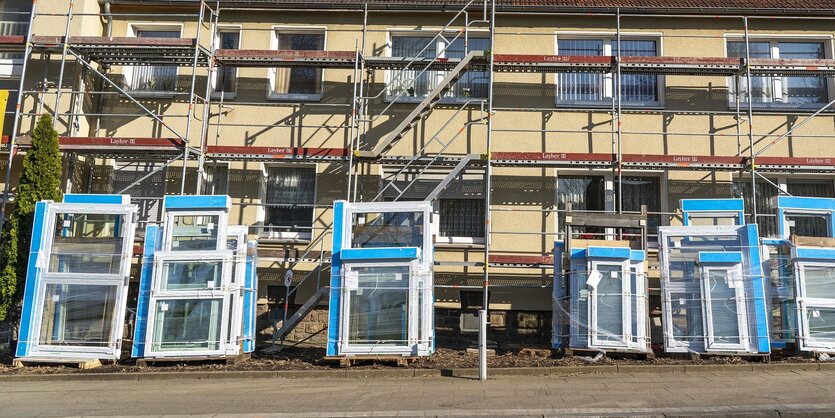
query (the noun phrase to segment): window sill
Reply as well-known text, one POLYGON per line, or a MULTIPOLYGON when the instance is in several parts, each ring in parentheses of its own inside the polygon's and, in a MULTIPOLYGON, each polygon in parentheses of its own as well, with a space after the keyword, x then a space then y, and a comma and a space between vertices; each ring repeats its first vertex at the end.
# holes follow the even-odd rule
MULTIPOLYGON (((611 100, 607 101, 557 101, 555 104, 557 108, 611 108, 612 104, 611 100)), ((628 109, 644 109, 663 110, 664 106, 659 102, 622 102, 620 107, 628 109)))
POLYGON ((280 94, 268 93, 266 97, 268 101, 295 102, 317 102, 322 100, 322 94, 280 94))
POLYGON ((173 91, 165 91, 133 90, 124 90, 127 94, 134 97, 145 98, 169 99, 173 99, 176 93, 173 91))
MULTIPOLYGON (((751 107, 753 111, 762 112, 779 112, 792 111, 807 112, 811 113, 819 110, 829 103, 801 104, 778 103, 757 103, 752 105, 751 107)), ((729 102, 728 109, 732 111, 736 111, 736 104, 733 102, 729 102)), ((741 110, 747 109, 748 104, 742 101, 739 106, 741 110)), ((835 109, 825 109, 823 113, 830 113, 835 112, 835 109)))

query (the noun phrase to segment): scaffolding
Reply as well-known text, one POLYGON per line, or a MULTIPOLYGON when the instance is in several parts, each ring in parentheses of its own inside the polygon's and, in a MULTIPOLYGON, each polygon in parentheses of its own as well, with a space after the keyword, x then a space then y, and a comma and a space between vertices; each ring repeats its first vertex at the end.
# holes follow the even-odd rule
MULTIPOLYGON (((54 95, 56 106, 51 113, 71 127, 71 120, 80 116, 125 116, 59 110, 63 87, 59 81, 55 92, 46 84, 41 91, 24 91, 25 67, 32 54, 61 55, 59 80, 65 79, 65 65, 71 62, 99 78, 111 91, 86 91, 92 95, 118 94, 159 125, 164 135, 146 138, 80 137, 71 129, 60 137, 60 149, 69 154, 83 156, 157 159, 165 163, 117 193, 122 193, 156 172, 182 160, 181 195, 186 192, 186 168, 190 160, 197 163, 196 194, 202 191, 206 160, 299 163, 322 162, 344 163, 347 168, 347 201, 354 202, 381 200, 384 190, 394 190, 399 200, 406 191, 390 181, 374 197, 365 193, 361 179, 372 165, 390 165, 402 172, 416 172, 413 183, 432 168, 447 170, 440 183, 427 197, 436 198, 451 181, 469 168, 484 169, 484 247, 482 260, 461 262, 436 261, 436 265, 452 265, 483 268, 483 282, 471 288, 482 288, 485 308, 488 304, 491 268, 552 269, 554 257, 548 254, 498 254, 491 252, 491 237, 501 234, 521 234, 525 232, 494 230, 489 221, 495 209, 491 194, 494 167, 513 167, 606 170, 621 181, 625 170, 685 170, 738 173, 750 177, 752 221, 758 220, 757 183, 767 181, 765 173, 835 173, 835 157, 764 156, 765 151, 789 137, 804 137, 796 132, 813 119, 831 110, 834 100, 813 110, 792 112, 802 118, 782 134, 755 132, 756 107, 749 87, 743 100, 740 87, 736 89, 735 109, 728 111, 629 109, 622 100, 622 77, 632 75, 677 75, 724 77, 736 79, 736 86, 751 86, 752 77, 771 76, 835 77, 835 59, 752 58, 748 21, 781 18, 777 16, 730 14, 714 16, 722 21, 739 22, 744 46, 743 57, 632 56, 621 53, 622 19, 702 18, 706 15, 622 14, 620 9, 579 13, 559 11, 549 12, 549 16, 610 18, 616 52, 609 56, 587 56, 497 53, 496 0, 470 0, 446 14, 452 16, 423 49, 410 57, 385 56, 368 44, 370 7, 367 2, 349 13, 362 15, 362 27, 356 31, 355 50, 219 49, 217 39, 222 11, 235 12, 247 7, 200 0, 198 14, 165 14, 168 18, 180 16, 198 23, 194 38, 158 38, 75 36, 70 32, 72 18, 85 15, 72 11, 73 0, 69 0, 64 36, 37 36, 30 31, 38 13, 33 5, 29 32, 26 37, 24 66, 10 143, 1 220, 7 208, 12 159, 17 149, 26 150, 26 138, 17 137, 24 112, 20 104, 28 94, 43 102, 45 96, 54 95), (299 146, 209 145, 209 129, 223 127, 224 99, 214 100, 210 81, 218 69, 223 68, 310 68, 352 70, 350 103, 333 113, 346 112, 347 123, 327 127, 347 132, 345 146, 325 148, 299 146), (564 74, 566 73, 610 75, 614 86, 609 107, 524 109, 549 112, 576 111, 608 115, 611 119, 612 152, 581 153, 557 152, 493 151, 494 134, 505 131, 493 126, 495 118, 520 108, 500 107, 494 103, 494 75, 506 73, 564 74), (190 69, 185 100, 189 103, 186 115, 162 115, 145 106, 143 98, 121 87, 104 69, 111 65, 171 65, 190 69), (429 118, 456 81, 469 70, 487 73, 487 96, 454 103, 457 113, 477 109, 479 116, 458 127, 455 112, 419 151, 403 156, 390 151, 419 121, 429 118), (636 154, 623 152, 624 137, 642 134, 688 138, 693 135, 735 137, 739 151, 736 155, 714 155, 636 154), (724 114, 736 119, 736 134, 630 131, 623 126, 621 116, 635 113, 662 114, 724 114), (403 118, 392 116, 393 105, 403 105, 404 85, 427 73, 440 74, 435 85, 403 118), (486 144, 485 153, 457 155, 446 150, 472 126, 485 126, 486 144), (445 58, 438 52, 428 59, 424 53, 440 38, 447 47, 460 38, 465 43, 463 58, 445 58), (369 140, 369 128, 383 117, 396 118, 398 123, 372 146, 369 140), (473 50, 468 46, 472 30, 489 39, 486 50, 473 50), (378 71, 389 71, 390 77, 380 91, 371 91, 378 71), (377 110, 371 104, 389 94, 391 86, 401 90, 377 110), (197 73, 206 74, 205 92, 197 93, 197 73), (185 130, 176 129, 165 120, 185 118, 185 130), (755 138, 766 139, 768 144, 757 149, 755 138), (742 141, 749 142, 747 153, 742 151, 742 141), (216 123, 208 116, 217 108, 216 123), (430 143, 441 149, 430 152, 430 143), (447 127, 458 133, 448 135, 447 127)), ((292 263, 291 271, 302 263, 316 262, 318 266, 294 286, 294 291, 312 277, 319 277, 330 256, 321 247, 328 228, 318 238, 310 241, 301 255, 262 249, 267 258, 292 263)), ((565 134, 589 132, 535 128, 514 131, 521 134, 565 134)), ((622 182, 618 180, 616 213, 623 213, 622 182)), ((89 16, 112 19, 109 9, 89 16)), ((23 39, 0 39, 0 44, 17 44, 23 39)), ((832 20, 822 16, 808 16, 815 20, 832 20)), ((73 87, 68 94, 85 94, 73 87)), ((675 214, 655 212, 649 215, 670 216, 675 214)), ((317 291, 315 303, 325 294, 317 291)), ((275 128, 272 123, 255 128, 275 128)), ((544 209, 552 214, 565 211, 544 209)), ((317 278, 317 290, 324 285, 317 278)), ((547 236, 545 231, 531 234, 547 236)))

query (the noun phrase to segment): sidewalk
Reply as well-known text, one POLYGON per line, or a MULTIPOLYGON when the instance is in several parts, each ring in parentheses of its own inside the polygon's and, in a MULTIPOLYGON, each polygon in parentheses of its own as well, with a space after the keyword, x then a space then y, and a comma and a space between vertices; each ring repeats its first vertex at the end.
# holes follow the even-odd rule
POLYGON ((272 378, 182 379, 151 381, 89 381, 73 382, 3 381, 0 385, 0 416, 108 415, 197 415, 216 414, 273 416, 367 416, 371 415, 444 416, 508 415, 521 416, 588 415, 619 415, 690 416, 741 414, 756 416, 818 415, 831 417, 835 412, 835 369, 814 371, 790 370, 745 371, 711 371, 668 373, 605 373, 568 376, 498 376, 486 382, 454 377, 388 378, 315 378, 281 379, 272 378))

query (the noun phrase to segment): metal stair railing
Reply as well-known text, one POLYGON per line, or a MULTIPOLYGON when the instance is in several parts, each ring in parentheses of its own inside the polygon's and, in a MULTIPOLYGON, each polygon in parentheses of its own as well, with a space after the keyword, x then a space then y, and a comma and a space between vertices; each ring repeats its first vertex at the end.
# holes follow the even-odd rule
POLYGON ((409 115, 400 122, 385 139, 380 142, 370 151, 355 151, 357 158, 378 158, 384 153, 393 147, 409 131, 432 110, 435 106, 452 87, 457 80, 463 75, 472 60, 477 57, 481 57, 485 56, 485 51, 471 51, 445 77, 421 102, 421 103, 412 110, 409 115))
POLYGON ((408 161, 394 174, 393 179, 384 186, 371 201, 378 201, 389 188, 393 188, 397 191, 398 195, 394 200, 398 200, 419 178, 421 174, 428 170, 451 144, 465 132, 467 127, 479 123, 485 119, 484 115, 476 121, 470 121, 457 131, 454 136, 445 143, 440 140, 440 135, 456 118, 465 109, 474 101, 470 100, 461 105, 459 108, 425 145, 408 161), (398 177, 424 156, 424 151, 435 141, 443 147, 437 152, 433 156, 409 184, 406 185, 403 189, 399 189, 395 184, 398 177))

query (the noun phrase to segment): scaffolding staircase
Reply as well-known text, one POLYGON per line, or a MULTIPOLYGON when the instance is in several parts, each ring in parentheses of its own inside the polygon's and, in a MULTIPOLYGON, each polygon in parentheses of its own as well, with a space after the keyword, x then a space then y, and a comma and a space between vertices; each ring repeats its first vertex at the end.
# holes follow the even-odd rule
POLYGON ((476 59, 485 57, 485 51, 472 51, 467 54, 409 114, 406 118, 399 123, 388 135, 371 150, 359 150, 355 151, 356 158, 367 159, 378 159, 389 150, 413 128, 419 122, 426 117, 464 74, 469 68, 471 61, 476 59))

